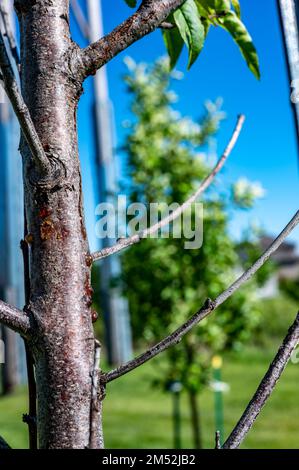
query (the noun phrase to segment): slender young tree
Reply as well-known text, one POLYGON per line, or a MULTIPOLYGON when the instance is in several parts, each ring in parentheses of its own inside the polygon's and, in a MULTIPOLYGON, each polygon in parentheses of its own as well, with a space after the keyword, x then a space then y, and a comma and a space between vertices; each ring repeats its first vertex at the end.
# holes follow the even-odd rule
MULTIPOLYGON (((28 281, 30 285, 28 302, 23 312, 1 301, 0 306, 0 322, 23 335, 33 360, 38 402, 37 428, 40 448, 104 448, 102 428, 102 403, 107 383, 132 370, 179 341, 189 330, 218 307, 258 270, 298 222, 299 212, 294 216, 277 239, 256 263, 214 300, 208 299, 195 315, 169 336, 137 358, 115 370, 105 373, 99 369, 100 345, 95 339, 93 328, 92 299, 90 273, 93 262, 140 241, 148 233, 158 229, 155 225, 146 232, 121 241, 103 252, 90 254, 86 233, 82 203, 81 177, 77 135, 77 108, 85 79, 111 60, 119 53, 159 27, 165 28, 165 39, 173 65, 185 42, 189 50, 189 67, 193 63, 200 51, 210 26, 218 25, 229 31, 239 46, 251 70, 258 76, 258 60, 251 39, 240 19, 238 2, 225 0, 143 0, 132 15, 105 37, 82 49, 71 39, 69 17, 70 0, 15 0, 14 5, 18 16, 20 35, 20 67, 12 67, 11 55, 18 61, 11 38, 9 25, 6 25, 6 38, 0 33, 0 67, 3 84, 20 124, 22 135, 20 147, 23 165, 27 232, 24 241, 29 249, 28 281), (13 72, 16 68, 21 71, 21 88, 13 72)), ((172 217, 180 213, 207 188, 223 165, 237 140, 244 120, 241 116, 227 148, 214 169, 197 190, 172 217)), ((282 347, 290 352, 299 336, 297 322, 282 347)), ((271 379, 283 370, 275 368, 271 370, 267 393, 276 383, 271 379)), ((36 416, 28 415, 27 420, 33 441, 36 416)), ((289 355, 284 353, 278 361, 286 363, 289 355)), ((245 417, 248 431, 253 421, 250 413, 250 424, 245 417)), ((31 405, 34 399, 34 387, 31 387, 31 405)), ((126 0, 133 8, 137 1, 126 0)), ((239 442, 234 435, 233 446, 239 442)), ((8 446, 1 440, 0 447, 8 446)))
MULTIPOLYGON (((175 234, 175 221, 169 238, 149 239, 123 253, 122 279, 128 300, 135 341, 142 344, 144 336, 152 341, 158 339, 177 325, 196 308, 198 298, 202 296, 212 296, 225 287, 229 278, 233 279, 241 263, 237 245, 228 234, 228 218, 231 211, 254 206, 255 198, 262 195, 263 189, 258 185, 247 183, 241 178, 226 191, 219 192, 214 184, 200 200, 204 205, 203 245, 195 249, 185 249, 186 238, 176 239, 175 234), (144 259, 147 267, 144 271, 144 259)), ((216 133, 224 116, 219 98, 215 103, 207 102, 202 117, 195 121, 180 115, 176 110, 177 97, 171 87, 175 79, 181 75, 176 71, 169 73, 168 59, 163 58, 150 65, 137 64, 131 59, 126 59, 129 71, 124 80, 131 98, 132 122, 126 124, 128 132, 124 147, 127 157, 127 192, 132 203, 143 202, 146 207, 159 201, 161 212, 169 210, 173 201, 182 204, 210 169, 209 158, 203 152, 204 146, 216 133)), ((249 339, 260 317, 260 309, 257 295, 258 285, 255 278, 246 287, 222 306, 214 322, 207 322, 191 332, 178 345, 167 352, 162 365, 157 369, 154 364, 155 384, 168 391, 173 382, 180 382, 182 390, 188 396, 194 447, 202 448, 202 436, 200 394, 211 380, 211 361, 213 356, 239 347, 249 339)), ((194 227, 196 214, 200 214, 200 207, 192 207, 192 214, 194 227)), ((184 225, 183 219, 177 221, 184 225)), ((260 251, 256 247, 255 254, 260 251)))

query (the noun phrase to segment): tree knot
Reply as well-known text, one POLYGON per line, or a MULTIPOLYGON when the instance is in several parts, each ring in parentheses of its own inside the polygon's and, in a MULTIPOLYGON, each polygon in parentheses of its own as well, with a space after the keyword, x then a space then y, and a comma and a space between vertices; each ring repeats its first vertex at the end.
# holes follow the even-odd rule
POLYGON ((29 179, 31 184, 41 190, 49 191, 63 187, 66 181, 67 177, 67 170, 65 165, 61 159, 57 155, 52 152, 45 152, 49 160, 49 169, 46 174, 42 175, 35 168, 30 170, 30 174, 29 179))
POLYGON ((34 424, 35 426, 36 422, 36 416, 32 416, 28 414, 23 414, 22 419, 23 422, 29 425, 33 425, 34 424))
POLYGON ((213 310, 216 308, 216 302, 213 300, 209 298, 207 298, 204 304, 203 309, 206 310, 212 311, 213 310))

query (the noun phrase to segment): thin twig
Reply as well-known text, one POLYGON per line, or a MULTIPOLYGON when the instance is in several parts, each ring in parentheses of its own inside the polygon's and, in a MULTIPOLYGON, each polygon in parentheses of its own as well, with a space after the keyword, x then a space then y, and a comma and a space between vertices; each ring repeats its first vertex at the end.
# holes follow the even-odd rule
POLYGON ((0 3, 0 13, 5 31, 5 34, 8 40, 8 41, 12 56, 14 58, 18 71, 20 71, 20 60, 17 45, 13 31, 10 23, 10 19, 9 14, 6 8, 5 1, 4 3, 0 3))
POLYGON ((77 67, 82 73, 83 78, 95 73, 95 71, 107 63, 118 54, 140 39, 152 32, 159 27, 161 23, 166 20, 171 13, 183 4, 187 0, 165 0, 161 1, 151 0, 143 0, 138 10, 110 33, 82 50, 75 60, 77 60, 77 67))
POLYGON ((31 351, 30 350, 27 342, 25 339, 26 366, 27 370, 28 393, 29 407, 29 413, 26 420, 23 421, 28 424, 29 442, 29 450, 37 450, 37 408, 36 397, 37 399, 36 390, 36 384, 34 370, 34 363, 31 351))
POLYGON ((17 117, 24 136, 31 151, 32 157, 40 171, 44 173, 48 173, 50 169, 50 163, 46 155, 32 120, 28 109, 20 92, 8 54, 2 32, 0 31, 0 70, 1 72, 5 90, 17 117))
POLYGON ((290 221, 278 236, 255 263, 249 268, 227 289, 215 299, 216 308, 220 305, 236 291, 256 273, 279 247, 285 239, 292 231, 297 225, 299 221, 299 212, 298 210, 290 221))
POLYGON ((228 299, 237 290, 254 275, 282 243, 299 222, 299 210, 271 245, 266 250, 256 262, 247 270, 228 288, 214 300, 208 299, 200 310, 171 334, 139 356, 115 369, 107 373, 102 375, 102 380, 107 383, 135 369, 162 352, 180 342, 183 336, 187 334, 191 329, 214 311, 218 307, 228 299))
POLYGON ((155 233, 160 229, 168 225, 175 220, 192 205, 207 188, 211 185, 215 178, 222 168, 233 149, 237 141, 243 126, 245 119, 245 115, 239 115, 236 125, 230 140, 225 150, 210 174, 204 179, 195 193, 186 201, 170 214, 152 226, 139 233, 129 237, 121 239, 114 245, 103 249, 92 254, 93 261, 96 261, 105 258, 122 250, 127 247, 138 243, 146 237, 155 233))
POLYGON ((30 321, 28 316, 18 309, 0 300, 0 323, 4 325, 26 337, 30 337, 31 330, 30 321))
POLYGON ((216 431, 215 436, 215 449, 221 449, 221 438, 220 431, 216 431))
POLYGON ((101 409, 101 403, 99 399, 99 386, 100 388, 99 380, 100 368, 99 370, 101 347, 99 341, 95 340, 94 361, 92 377, 92 387, 91 400, 90 423, 90 431, 89 448, 94 449, 99 448, 99 432, 101 409))
MULTIPOLYGON (((37 449, 37 420, 36 387, 36 383, 34 369, 34 362, 32 354, 26 339, 24 339, 26 358, 27 379, 28 385, 29 414, 25 416, 28 418, 24 422, 28 423, 29 443, 29 447, 31 451, 37 449)), ((29 261, 29 248, 27 242, 25 241, 28 233, 27 224, 26 212, 24 208, 24 239, 21 243, 21 248, 23 256, 24 274, 24 280, 25 302, 26 306, 29 305, 30 299, 30 284, 29 261)))
POLYGON ((285 338, 268 370, 247 407, 242 416, 226 441, 223 446, 224 449, 233 449, 238 448, 252 427, 262 408, 273 391, 277 383, 289 360, 292 353, 299 341, 299 313, 298 313, 294 322, 285 338))

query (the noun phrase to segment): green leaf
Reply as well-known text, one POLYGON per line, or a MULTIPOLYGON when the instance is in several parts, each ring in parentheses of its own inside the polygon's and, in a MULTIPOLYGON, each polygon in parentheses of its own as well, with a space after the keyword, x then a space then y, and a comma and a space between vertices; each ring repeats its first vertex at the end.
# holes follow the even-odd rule
POLYGON ((135 8, 137 4, 137 0, 125 0, 126 4, 130 7, 133 8, 135 8))
POLYGON ((175 26, 175 28, 168 30, 164 30, 163 32, 163 36, 164 40, 170 59, 170 67, 172 70, 175 66, 178 60, 182 50, 184 43, 184 42, 178 29, 175 26))
POLYGON ((249 68, 258 80, 260 77, 259 62, 257 53, 251 37, 244 25, 234 12, 230 11, 219 23, 220 25, 229 32, 237 44, 243 56, 246 61, 249 68))
POLYGON ((203 2, 202 0, 194 0, 198 10, 198 13, 200 17, 205 30, 205 39, 206 37, 210 27, 213 22, 209 18, 210 13, 211 15, 211 11, 209 8, 207 4, 207 2, 203 2))
POLYGON ((228 11, 231 9, 231 5, 230 0, 215 0, 211 3, 214 3, 214 8, 217 12, 222 11, 228 11))
POLYGON ((203 24, 202 24, 198 10, 194 0, 187 0, 180 8, 175 11, 173 16, 181 36, 183 40, 187 46, 189 51, 188 69, 190 68, 197 58, 203 46, 205 37, 205 29, 203 24))
POLYGON ((197 7, 201 16, 206 16, 211 13, 211 11, 210 2, 207 0, 195 0, 197 7))
POLYGON ((231 0, 232 5, 238 18, 241 18, 241 10, 239 0, 231 0))
POLYGON ((231 8, 231 4, 230 0, 198 0, 207 7, 217 12, 224 11, 229 11, 231 8))

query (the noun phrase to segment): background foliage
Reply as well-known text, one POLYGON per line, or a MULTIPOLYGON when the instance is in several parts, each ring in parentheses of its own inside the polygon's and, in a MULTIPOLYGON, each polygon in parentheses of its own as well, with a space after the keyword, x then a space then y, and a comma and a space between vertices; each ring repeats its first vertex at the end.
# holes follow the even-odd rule
MULTIPOLYGON (((126 251, 123 257, 123 277, 124 289, 128 297, 136 343, 145 338, 148 343, 156 341, 174 329, 195 312, 207 297, 215 298, 234 279, 241 268, 242 262, 239 257, 237 244, 231 239, 228 229, 229 210, 236 205, 234 186, 228 194, 221 191, 217 184, 204 196, 204 244, 199 250, 184 250, 184 240, 171 238, 148 239, 126 251)), ((177 72, 169 73, 168 60, 160 59, 152 66, 138 65, 128 58, 127 63, 130 72, 125 78, 132 100, 132 111, 135 117, 130 129, 124 149, 128 156, 128 177, 131 202, 142 202, 146 204, 159 201, 169 204, 175 202, 182 203, 194 192, 202 178, 210 172, 209 158, 202 152, 202 148, 216 132, 224 115, 220 108, 222 102, 212 103, 208 102, 203 116, 196 122, 182 116, 172 107, 176 97, 169 87, 170 80, 179 77, 177 72)), ((224 350, 239 349, 243 343, 249 339, 252 331, 258 323, 260 310, 257 300, 258 281, 253 280, 222 306, 212 320, 205 320, 175 347, 167 352, 158 382, 166 388, 173 380, 179 380, 188 392, 197 393, 209 380, 211 356, 224 350)), ((244 208, 250 198, 252 204, 256 195, 247 186, 244 208)), ((249 255, 249 245, 241 248, 249 255)), ((238 202, 242 206, 242 197, 238 202)))

